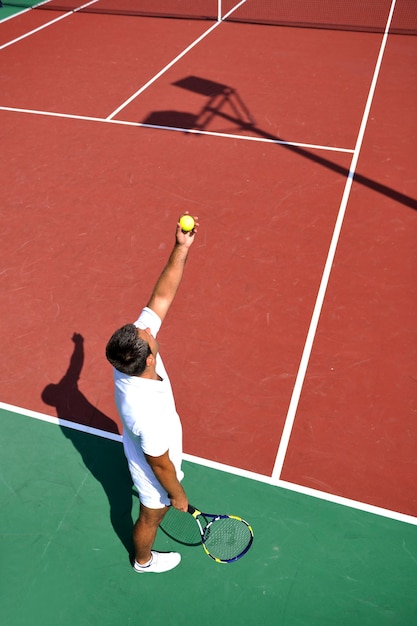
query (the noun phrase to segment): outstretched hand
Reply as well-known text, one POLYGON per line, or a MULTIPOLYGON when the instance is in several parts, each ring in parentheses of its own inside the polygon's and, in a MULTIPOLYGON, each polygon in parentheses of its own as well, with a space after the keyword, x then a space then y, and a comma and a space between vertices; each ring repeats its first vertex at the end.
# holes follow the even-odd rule
POLYGON ((197 217, 195 223, 193 230, 188 232, 183 232, 179 220, 176 229, 176 238, 174 246, 167 263, 160 276, 155 286, 147 306, 155 312, 159 317, 162 322, 165 318, 167 313, 173 301, 182 278, 186 261, 188 256, 189 249, 194 240, 198 225, 197 217))
POLYGON ((192 230, 188 232, 184 232, 181 228, 179 221, 183 215, 188 215, 188 212, 181 214, 177 223, 176 232, 176 240, 179 245, 185 245, 188 249, 192 244, 199 225, 198 221, 198 217, 192 216, 195 222, 195 226, 192 230))

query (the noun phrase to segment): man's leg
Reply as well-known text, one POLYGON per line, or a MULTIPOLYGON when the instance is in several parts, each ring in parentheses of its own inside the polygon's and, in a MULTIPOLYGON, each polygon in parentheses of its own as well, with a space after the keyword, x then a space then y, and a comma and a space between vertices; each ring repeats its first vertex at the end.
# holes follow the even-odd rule
POLYGON ((177 566, 181 560, 181 554, 174 552, 159 552, 152 549, 158 527, 162 520, 168 509, 166 506, 161 509, 152 509, 146 506, 141 503, 139 518, 134 526, 133 537, 135 552, 135 561, 132 566, 136 572, 145 573, 160 573, 168 571, 177 566))
POLYGON ((135 551, 135 559, 137 563, 142 564, 148 563, 152 556, 151 551, 156 535, 159 526, 168 509, 166 506, 160 509, 152 509, 147 507, 140 503, 140 512, 139 517, 133 529, 133 539, 135 551))

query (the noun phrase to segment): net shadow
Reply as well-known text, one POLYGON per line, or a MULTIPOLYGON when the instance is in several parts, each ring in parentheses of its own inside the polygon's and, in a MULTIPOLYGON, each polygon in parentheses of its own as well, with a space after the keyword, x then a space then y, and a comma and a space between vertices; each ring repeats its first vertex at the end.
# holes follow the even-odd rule
MULTIPOLYGON (((205 104, 197 113, 174 111, 155 111, 149 114, 141 123, 148 125, 167 129, 205 131, 214 118, 219 118, 231 124, 234 130, 240 132, 249 132, 261 138, 269 140, 294 153, 334 172, 346 178, 350 175, 350 170, 306 148, 291 143, 283 137, 272 134, 258 127, 253 117, 237 91, 233 87, 195 76, 189 76, 173 83, 173 86, 179 87, 207 97, 205 104), (183 124, 179 125, 182 120, 183 124)), ((417 211, 417 200, 390 187, 365 176, 359 172, 355 172, 353 179, 359 184, 387 197, 412 209, 417 211)))

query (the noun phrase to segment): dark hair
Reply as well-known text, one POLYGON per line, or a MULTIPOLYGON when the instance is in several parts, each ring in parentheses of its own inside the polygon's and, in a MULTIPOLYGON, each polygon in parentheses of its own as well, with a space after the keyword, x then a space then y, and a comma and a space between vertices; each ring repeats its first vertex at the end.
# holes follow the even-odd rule
POLYGON ((106 356, 109 362, 119 371, 125 374, 133 376, 138 376, 143 373, 146 367, 146 359, 152 353, 148 343, 138 336, 136 327, 132 324, 127 324, 117 330, 112 336, 108 342, 106 348, 106 356))

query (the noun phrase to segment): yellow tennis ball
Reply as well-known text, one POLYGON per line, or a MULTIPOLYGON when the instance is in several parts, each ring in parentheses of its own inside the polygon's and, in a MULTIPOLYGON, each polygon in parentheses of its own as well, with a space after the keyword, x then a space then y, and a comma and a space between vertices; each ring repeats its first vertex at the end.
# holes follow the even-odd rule
POLYGON ((184 232, 188 232, 192 231, 195 225, 195 222, 193 218, 189 215, 185 215, 180 218, 179 224, 180 223, 181 230, 184 232))

